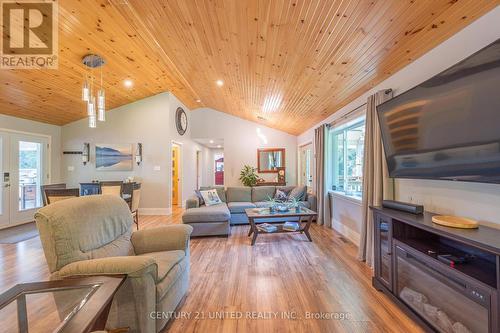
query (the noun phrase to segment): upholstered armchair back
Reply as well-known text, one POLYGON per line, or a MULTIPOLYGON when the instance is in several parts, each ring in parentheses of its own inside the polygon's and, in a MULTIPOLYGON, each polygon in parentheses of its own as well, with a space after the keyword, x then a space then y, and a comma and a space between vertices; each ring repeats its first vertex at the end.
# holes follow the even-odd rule
POLYGON ((133 220, 128 205, 121 197, 109 195, 93 195, 63 200, 42 208, 35 214, 36 221, 45 255, 51 273, 59 270, 67 264, 77 261, 107 257, 134 255, 134 250, 130 240, 132 231, 133 220))

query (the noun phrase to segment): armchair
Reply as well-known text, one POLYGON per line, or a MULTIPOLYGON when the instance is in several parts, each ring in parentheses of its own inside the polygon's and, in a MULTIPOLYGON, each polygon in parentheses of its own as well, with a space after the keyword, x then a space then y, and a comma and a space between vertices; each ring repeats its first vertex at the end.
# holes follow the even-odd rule
POLYGON ((192 227, 188 225, 174 225, 132 232, 133 219, 128 206, 120 197, 109 195, 94 195, 68 199, 40 209, 35 216, 41 239, 43 248, 51 274, 51 279, 92 275, 127 275, 127 279, 117 292, 111 306, 106 328, 129 327, 129 332, 159 332, 169 320, 164 316, 155 320, 151 314, 155 312, 173 312, 187 291, 189 283, 189 241, 192 227))

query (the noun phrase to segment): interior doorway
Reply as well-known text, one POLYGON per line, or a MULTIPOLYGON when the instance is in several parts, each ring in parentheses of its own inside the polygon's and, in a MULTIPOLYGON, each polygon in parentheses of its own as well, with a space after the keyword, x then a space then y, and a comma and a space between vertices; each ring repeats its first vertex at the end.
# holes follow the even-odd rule
POLYGON ((299 185, 307 186, 308 191, 312 191, 312 143, 308 143, 299 147, 299 185))
POLYGON ((179 206, 181 198, 181 190, 182 186, 181 181, 181 146, 175 143, 172 143, 172 206, 179 206))
POLYGON ((224 185, 224 157, 223 153, 215 153, 214 156, 215 163, 214 167, 215 175, 214 183, 216 186, 220 186, 224 185))
POLYGON ((49 182, 50 178, 48 171, 48 155, 49 141, 48 137, 34 135, 15 132, 0 132, 0 182, 1 186, 0 193, 0 228, 33 221, 33 217, 36 210, 42 206, 42 199, 41 186, 49 182))

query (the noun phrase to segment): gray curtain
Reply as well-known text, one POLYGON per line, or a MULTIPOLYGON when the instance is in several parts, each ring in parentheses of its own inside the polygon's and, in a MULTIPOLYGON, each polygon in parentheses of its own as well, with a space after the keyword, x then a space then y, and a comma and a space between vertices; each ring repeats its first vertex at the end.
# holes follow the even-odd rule
POLYGON ((393 181, 389 178, 381 137, 381 133, 376 110, 376 106, 392 98, 392 90, 383 90, 369 97, 367 101, 365 140, 364 147, 363 186, 362 213, 362 221, 360 242, 359 246, 358 259, 367 263, 372 268, 374 247, 373 236, 373 216, 369 206, 380 206, 383 199, 393 199, 393 181))
POLYGON ((330 208, 327 184, 327 174, 326 176, 327 162, 326 151, 328 130, 329 126, 325 124, 315 129, 315 139, 314 143, 315 151, 315 186, 317 198, 317 207, 318 213, 317 220, 317 224, 331 227, 330 208))

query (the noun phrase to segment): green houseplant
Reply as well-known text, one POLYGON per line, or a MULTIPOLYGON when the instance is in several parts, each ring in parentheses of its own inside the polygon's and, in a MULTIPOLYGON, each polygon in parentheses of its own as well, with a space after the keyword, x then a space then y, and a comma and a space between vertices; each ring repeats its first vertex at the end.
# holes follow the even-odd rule
POLYGON ((257 174, 257 169, 248 165, 245 165, 241 171, 239 180, 241 181, 244 186, 252 186, 256 185, 259 179, 259 177, 257 174))

